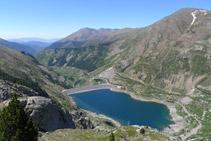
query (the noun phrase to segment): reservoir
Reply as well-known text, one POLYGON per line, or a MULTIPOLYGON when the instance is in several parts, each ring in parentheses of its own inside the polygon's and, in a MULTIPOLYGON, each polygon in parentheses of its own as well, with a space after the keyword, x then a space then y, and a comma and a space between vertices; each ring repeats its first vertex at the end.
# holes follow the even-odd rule
POLYGON ((114 119, 115 120, 119 121, 121 124, 125 126, 129 124, 132 125, 144 125, 161 130, 165 127, 173 123, 170 119, 169 112, 168 108, 165 105, 153 102, 145 102, 133 99, 128 95, 123 93, 117 92, 112 91, 108 89, 104 89, 100 90, 97 90, 70 95, 76 103, 80 108, 100 114, 103 114, 114 119))

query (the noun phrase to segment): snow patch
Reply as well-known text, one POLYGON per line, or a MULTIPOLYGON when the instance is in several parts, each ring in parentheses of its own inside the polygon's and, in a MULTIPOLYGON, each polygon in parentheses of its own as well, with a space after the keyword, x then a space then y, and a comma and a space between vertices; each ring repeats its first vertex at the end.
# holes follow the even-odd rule
POLYGON ((196 16, 196 12, 197 14, 198 10, 195 10, 195 11, 191 13, 193 17, 193 19, 191 25, 193 25, 197 17, 196 16))
POLYGON ((197 17, 196 16, 197 12, 200 12, 204 14, 202 15, 207 15, 207 11, 202 9, 200 10, 196 10, 190 14, 194 17, 193 18, 191 25, 193 25, 197 17))
POLYGON ((204 15, 207 15, 207 11, 205 10, 201 10, 199 11, 204 13, 204 15))

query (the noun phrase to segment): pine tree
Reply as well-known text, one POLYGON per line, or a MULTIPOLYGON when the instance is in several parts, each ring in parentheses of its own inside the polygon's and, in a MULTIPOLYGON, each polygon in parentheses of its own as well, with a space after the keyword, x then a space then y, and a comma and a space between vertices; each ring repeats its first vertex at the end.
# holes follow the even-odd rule
POLYGON ((37 141, 38 137, 38 131, 36 127, 34 125, 32 121, 32 118, 28 116, 19 100, 17 99, 17 95, 15 94, 7 107, 6 107, 1 111, 0 112, 0 140, 3 141, 37 141))

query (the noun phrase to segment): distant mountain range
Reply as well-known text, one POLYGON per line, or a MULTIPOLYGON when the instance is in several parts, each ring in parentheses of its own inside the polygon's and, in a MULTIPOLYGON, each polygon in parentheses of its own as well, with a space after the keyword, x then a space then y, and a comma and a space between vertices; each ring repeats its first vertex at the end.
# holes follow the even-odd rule
POLYGON ((36 38, 14 38, 12 39, 8 39, 8 41, 16 42, 20 43, 24 42, 28 42, 35 41, 48 43, 52 43, 57 41, 61 39, 60 38, 50 39, 36 38))
POLYGON ((36 51, 36 53, 44 49, 48 46, 52 44, 51 42, 47 42, 35 41, 29 41, 27 42, 21 42, 20 44, 26 45, 32 48, 36 51))
POLYGON ((35 55, 37 52, 35 49, 27 45, 22 44, 8 41, 0 38, 0 45, 2 45, 15 50, 22 51, 27 52, 25 53, 30 53, 31 55, 35 55))
POLYGON ((23 38, 11 39, 5 40, 0 38, 0 45, 2 45, 10 48, 15 50, 22 51, 23 51, 32 55, 34 55, 45 48, 50 45, 54 42, 60 40, 58 39, 50 39, 50 40, 39 38, 23 38))

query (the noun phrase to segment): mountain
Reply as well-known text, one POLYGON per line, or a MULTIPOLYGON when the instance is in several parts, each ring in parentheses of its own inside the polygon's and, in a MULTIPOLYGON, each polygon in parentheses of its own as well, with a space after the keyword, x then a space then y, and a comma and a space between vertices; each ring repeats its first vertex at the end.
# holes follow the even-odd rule
POLYGON ((2 45, 10 48, 15 50, 22 51, 26 52, 32 55, 35 55, 36 52, 32 47, 25 45, 13 42, 10 42, 6 40, 0 38, 0 45, 2 45))
POLYGON ((124 29, 114 30, 104 34, 99 35, 94 32, 81 32, 83 29, 77 34, 76 33, 53 44, 36 55, 37 60, 42 64, 55 70, 62 75, 66 75, 73 68, 85 71, 85 75, 80 75, 83 80, 83 85, 88 85, 94 82, 94 78, 106 79, 111 83, 116 84, 121 86, 122 91, 132 93, 136 96, 141 97, 148 100, 155 99, 164 103, 168 103, 173 106, 177 114, 185 121, 180 126, 180 130, 176 125, 171 127, 172 136, 180 138, 183 140, 190 139, 208 139, 210 126, 206 121, 211 119, 206 116, 211 114, 209 108, 211 88, 211 12, 207 10, 194 8, 183 8, 151 25, 143 28, 131 29, 126 30, 124 29))
POLYGON ((61 40, 54 43, 45 49, 46 51, 41 51, 36 57, 40 62, 40 63, 51 66, 72 66, 80 69, 84 69, 90 72, 101 66, 105 65, 107 60, 108 62, 112 57, 111 58, 107 58, 105 62, 104 59, 108 56, 105 54, 109 53, 109 48, 105 47, 112 44, 112 42, 119 40, 123 40, 127 37, 133 33, 137 31, 137 29, 127 28, 119 30, 103 29, 96 30, 96 29, 85 28, 80 30, 61 40), (54 53, 56 60, 55 62, 55 59, 51 58, 54 53), (73 57, 68 57, 68 56, 72 56, 73 57), (67 58, 69 59, 64 59, 67 58))
MULTIPOLYGON (((193 63, 198 63, 198 55, 202 57, 201 59, 207 60, 209 55, 205 53, 200 54, 198 53, 193 53, 195 45, 202 45, 199 41, 208 46, 207 39, 208 41, 210 35, 209 24, 209 11, 206 15, 199 10, 197 19, 194 24, 191 25, 193 18, 191 13, 198 9, 189 8, 185 9, 182 9, 171 15, 147 27, 138 29, 133 29, 137 32, 133 32, 122 38, 118 38, 112 42, 109 40, 108 42, 91 46, 88 45, 81 49, 80 47, 87 44, 78 45, 79 48, 69 48, 71 45, 58 46, 58 49, 52 50, 46 50, 59 43, 57 42, 50 46, 44 51, 39 53, 36 57, 42 64, 50 66, 71 66, 91 72, 105 65, 112 60, 116 69, 133 77, 140 80, 173 92, 189 92, 190 90, 187 85, 193 86, 195 84, 186 82, 190 80, 183 80, 182 84, 183 88, 175 83, 170 85, 164 82, 162 83, 155 83, 158 81, 167 81, 165 77, 162 73, 167 71, 169 74, 168 81, 173 81, 175 75, 179 76, 178 72, 169 69, 172 67, 180 70, 182 74, 189 70, 188 77, 194 76, 195 79, 199 79, 195 76, 205 74, 209 69, 209 63, 205 64, 203 69, 198 70, 193 63), (166 69, 165 66, 169 66, 166 69), (158 84, 166 85, 162 86, 158 84)), ((90 41, 96 38, 95 34, 96 30, 83 29, 59 41, 58 42, 76 39, 74 41, 90 41), (82 35, 84 30, 90 32, 85 32, 83 38, 77 35, 82 35)), ((121 31, 120 29, 116 31, 111 31, 105 35, 109 35, 121 31)), ((210 52, 207 49, 203 52, 210 52)), ((102 36, 100 35, 96 37, 102 36)))
POLYGON ((29 42, 34 41, 41 42, 52 43, 57 41, 61 39, 60 38, 50 39, 36 38, 16 38, 12 39, 8 39, 8 41, 20 43, 25 42, 29 42))
POLYGON ((66 41, 88 41, 88 40, 104 34, 108 33, 113 31, 113 29, 106 29, 102 28, 98 30, 90 28, 83 28, 76 32, 61 40, 65 42, 66 41))
MULTIPOLYGON (((68 128, 69 130, 74 129, 94 129, 92 128, 110 130, 110 129, 118 126, 111 120, 83 110, 79 108, 69 96, 62 93, 65 88, 71 88, 72 86, 68 85, 67 81, 72 81, 67 79, 71 78, 58 75, 58 73, 44 66, 40 65, 36 59, 32 56, 26 53, 16 51, 4 46, 0 45, 0 106, 0 110, 4 107, 8 105, 11 97, 16 93, 25 109, 32 118, 35 124, 39 129, 43 133, 49 131, 55 131, 53 130, 68 128)), ((81 71, 76 70, 77 72, 81 71)))
POLYGON ((50 45, 52 43, 48 43, 39 41, 31 41, 27 42, 22 42, 22 44, 30 45, 33 46, 46 47, 50 45))
POLYGON ((118 39, 126 36, 132 32, 134 31, 134 29, 126 28, 121 30, 115 29, 106 29, 102 28, 97 30, 95 29, 87 28, 83 28, 76 32, 54 43, 45 49, 67 48, 79 48, 89 46, 93 46, 109 42, 112 42, 118 39))

